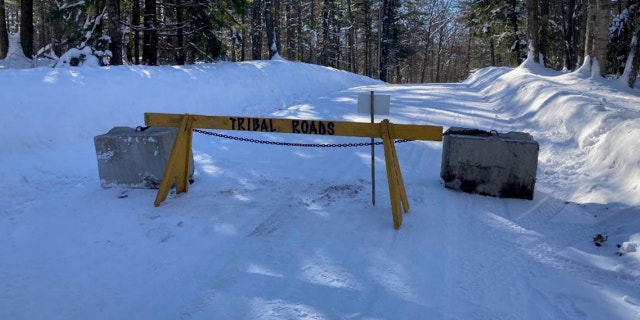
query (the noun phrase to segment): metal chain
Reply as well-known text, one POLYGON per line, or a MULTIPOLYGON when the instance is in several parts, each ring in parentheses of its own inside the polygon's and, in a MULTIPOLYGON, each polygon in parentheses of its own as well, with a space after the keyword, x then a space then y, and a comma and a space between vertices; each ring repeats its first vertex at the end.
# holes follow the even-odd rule
MULTIPOLYGON (((239 141, 272 145, 286 146, 297 147, 314 147, 323 148, 346 147, 358 147, 371 146, 372 144, 371 142, 359 143, 351 143, 329 144, 296 143, 280 142, 239 137, 216 133, 202 130, 198 129, 193 129, 194 132, 217 137, 239 141)), ((401 143, 413 141, 413 140, 404 139, 395 140, 395 143, 401 143)), ((381 145, 384 143, 380 141, 373 143, 375 145, 381 145)))

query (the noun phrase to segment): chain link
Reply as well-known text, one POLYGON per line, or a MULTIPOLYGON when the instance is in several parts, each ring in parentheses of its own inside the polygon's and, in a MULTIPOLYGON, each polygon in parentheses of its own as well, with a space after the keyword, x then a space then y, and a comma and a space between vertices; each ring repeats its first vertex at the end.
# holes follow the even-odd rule
MULTIPOLYGON (((308 147, 325 148, 348 147, 360 147, 371 146, 372 142, 354 143, 326 144, 297 143, 280 142, 247 138, 233 136, 217 133, 202 130, 198 129, 193 129, 193 133, 194 132, 217 137, 239 141, 263 144, 296 147, 308 147)), ((413 141, 413 140, 404 139, 395 140, 395 143, 401 143, 413 141)), ((373 143, 373 145, 381 145, 384 143, 380 141, 373 143)))

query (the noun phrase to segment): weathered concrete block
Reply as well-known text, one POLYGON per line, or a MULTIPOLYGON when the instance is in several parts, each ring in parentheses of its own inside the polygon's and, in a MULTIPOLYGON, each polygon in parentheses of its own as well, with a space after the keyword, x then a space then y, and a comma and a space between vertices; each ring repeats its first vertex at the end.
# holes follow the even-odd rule
MULTIPOLYGON (((94 137, 94 143, 96 151, 100 179, 102 188, 117 187, 146 188, 158 189, 177 134, 177 128, 165 127, 151 127, 144 131, 137 131, 133 128, 127 127, 113 127, 108 133, 94 137)), ((193 158, 191 158, 190 167, 190 176, 194 171, 193 158)))
POLYGON ((536 176, 539 146, 530 134, 519 132, 511 132, 502 134, 473 129, 451 127, 443 134, 443 152, 441 170, 441 177, 444 181, 446 187, 467 192, 499 197, 533 199, 536 176))

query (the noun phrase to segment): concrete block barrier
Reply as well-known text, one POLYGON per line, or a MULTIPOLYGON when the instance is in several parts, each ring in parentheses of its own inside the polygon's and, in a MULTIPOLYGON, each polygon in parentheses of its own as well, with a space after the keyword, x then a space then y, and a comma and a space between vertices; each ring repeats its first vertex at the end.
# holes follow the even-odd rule
MULTIPOLYGON (((158 189, 177 134, 177 128, 167 127, 150 127, 142 132, 130 127, 113 127, 108 133, 94 137, 94 143, 96 151, 100 181, 103 188, 116 187, 145 188, 158 189)), ((193 158, 191 158, 189 171, 191 177, 194 171, 193 158)))
POLYGON ((452 127, 443 134, 443 150, 441 170, 441 177, 445 183, 445 187, 466 192, 499 197, 512 198, 533 199, 536 179, 539 145, 530 134, 520 132, 498 133, 494 131, 490 132, 475 129, 452 127))

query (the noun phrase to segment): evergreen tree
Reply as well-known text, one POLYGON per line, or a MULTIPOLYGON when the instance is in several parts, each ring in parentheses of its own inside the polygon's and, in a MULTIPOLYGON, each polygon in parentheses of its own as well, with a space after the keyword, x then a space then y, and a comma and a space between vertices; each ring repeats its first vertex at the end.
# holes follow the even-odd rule
MULTIPOLYGON (((470 29, 472 36, 476 37, 484 42, 489 48, 491 65, 502 64, 503 57, 510 58, 512 64, 519 64, 523 59, 527 40, 520 37, 523 31, 523 25, 526 20, 524 16, 525 12, 522 8, 522 4, 516 0, 484 0, 472 1, 469 0, 460 2, 463 6, 462 19, 470 29)), ((537 31, 530 31, 537 35, 537 31)))
POLYGON ((59 3, 50 15, 50 21, 55 25, 59 24, 61 33, 53 40, 60 44, 63 53, 55 65, 59 66, 75 66, 82 65, 86 63, 98 65, 109 65, 112 57, 112 52, 108 49, 111 43, 111 39, 104 31, 102 27, 103 19, 106 15, 107 8, 103 2, 97 2, 59 3))
POLYGON ((611 72, 618 75, 623 73, 632 48, 632 41, 635 34, 637 22, 638 2, 637 0, 634 0, 627 2, 610 24, 609 29, 609 45, 608 49, 609 57, 609 61, 611 64, 611 72))

